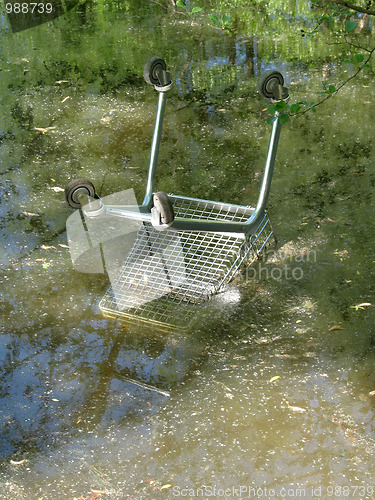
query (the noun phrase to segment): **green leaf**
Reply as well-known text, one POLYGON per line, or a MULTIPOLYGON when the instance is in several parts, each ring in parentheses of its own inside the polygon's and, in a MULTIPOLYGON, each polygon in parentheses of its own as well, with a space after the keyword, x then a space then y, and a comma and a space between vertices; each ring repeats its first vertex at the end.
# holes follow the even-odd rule
POLYGON ((272 124, 276 119, 275 115, 274 117, 268 117, 266 121, 268 123, 266 124, 270 124, 268 125, 272 124))
POLYGON ((177 0, 176 5, 176 6, 181 7, 185 9, 186 9, 186 7, 183 1, 184 0, 177 0))
POLYGON ((286 107, 287 105, 285 101, 282 100, 275 103, 274 108, 277 111, 283 111, 286 107))
POLYGON ((289 114, 285 113, 282 113, 279 117, 280 124, 283 125, 287 123, 289 119, 289 114))
POLYGON ((192 10, 192 13, 197 13, 202 11, 202 8, 198 7, 194 7, 192 10))
POLYGON ((222 23, 225 24, 229 24, 232 20, 231 16, 229 15, 223 15, 222 19, 222 23))
POLYGON ((220 22, 217 16, 218 15, 213 14, 209 14, 208 16, 213 24, 217 26, 220 26, 220 22))
POLYGON ((359 63, 363 62, 364 58, 363 54, 356 54, 355 56, 355 60, 359 63))
POLYGON ((333 94, 334 93, 336 89, 335 90, 335 85, 329 85, 328 92, 329 94, 333 94))
POLYGON ((345 26, 345 31, 346 33, 350 33, 354 31, 357 27, 358 26, 358 22, 354 21, 346 21, 345 26))
POLYGON ((290 110, 292 114, 295 114, 299 112, 301 108, 300 104, 299 103, 295 103, 291 105, 290 110))

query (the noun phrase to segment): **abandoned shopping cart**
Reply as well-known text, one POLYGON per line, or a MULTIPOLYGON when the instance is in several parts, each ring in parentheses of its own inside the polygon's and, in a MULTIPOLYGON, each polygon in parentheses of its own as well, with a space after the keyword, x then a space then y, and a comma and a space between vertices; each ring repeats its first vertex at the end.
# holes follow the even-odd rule
MULTIPOLYGON (((144 71, 145 80, 155 88, 159 95, 145 196, 142 205, 137 205, 134 197, 128 196, 126 204, 118 203, 119 197, 98 198, 92 183, 84 179, 77 179, 70 182, 65 189, 66 200, 72 208, 81 209, 72 221, 67 221, 67 231, 74 264, 84 261, 87 249, 97 248, 95 268, 100 268, 102 259, 106 260, 106 267, 112 284, 99 304, 102 313, 109 317, 155 325, 166 329, 186 325, 195 314, 197 306, 224 289, 240 269, 251 264, 260 254, 274 233, 266 209, 281 126, 277 112, 274 117, 258 200, 255 208, 170 194, 155 190, 154 184, 167 92, 173 84, 163 59, 155 57, 146 63, 144 71), (86 235, 82 245, 82 233, 86 235), (131 244, 124 245, 126 238, 131 244)), ((277 71, 270 71, 263 76, 259 84, 260 93, 266 98, 274 102, 286 99, 288 95, 283 76, 277 71)), ((80 270, 92 270, 92 265, 84 269, 80 270)))

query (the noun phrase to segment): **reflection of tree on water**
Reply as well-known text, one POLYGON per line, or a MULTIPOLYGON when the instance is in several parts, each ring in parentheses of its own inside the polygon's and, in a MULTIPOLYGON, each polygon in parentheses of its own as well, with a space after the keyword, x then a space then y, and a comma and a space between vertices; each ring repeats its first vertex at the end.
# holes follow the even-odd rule
POLYGON ((100 427, 106 429, 110 425, 142 420, 160 410, 168 399, 170 394, 201 362, 204 350, 200 342, 193 336, 189 338, 178 334, 156 335, 150 331, 147 336, 144 330, 124 329, 124 325, 117 325, 117 333, 108 339, 102 339, 83 329, 80 336, 68 335, 64 343, 57 334, 53 339, 49 328, 38 331, 38 344, 32 337, 29 344, 25 338, 21 341, 11 341, 4 350, 5 356, 2 366, 2 386, 0 410, 0 423, 3 461, 31 458, 34 453, 52 445, 62 444, 71 439, 75 429, 100 427))
POLYGON ((140 330, 134 334, 121 331, 117 334, 105 359, 100 363, 96 365, 96 371, 99 377, 94 390, 85 397, 86 401, 75 413, 71 420, 72 424, 80 427, 91 427, 100 425, 105 428, 112 423, 131 419, 142 420, 147 415, 153 414, 164 404, 170 395, 170 390, 178 385, 200 361, 203 354, 202 346, 193 336, 190 340, 177 334, 170 334, 166 339, 158 338, 139 340, 140 330))

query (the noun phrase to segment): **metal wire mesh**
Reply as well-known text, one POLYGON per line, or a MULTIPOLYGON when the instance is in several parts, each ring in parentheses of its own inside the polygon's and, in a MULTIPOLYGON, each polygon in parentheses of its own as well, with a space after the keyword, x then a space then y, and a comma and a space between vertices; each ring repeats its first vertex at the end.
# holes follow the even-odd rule
MULTIPOLYGON (((143 224, 139 230, 134 244, 110 290, 105 295, 99 305, 105 315, 118 318, 156 323, 166 327, 184 324, 194 313, 193 304, 199 304, 214 294, 220 292, 224 285, 230 281, 242 266, 247 266, 256 259, 273 234, 268 216, 266 213, 255 233, 250 237, 238 234, 167 230, 158 232, 149 224, 143 224)), ((183 218, 234 221, 242 222, 247 220, 253 212, 254 208, 170 195, 176 216, 183 218)))

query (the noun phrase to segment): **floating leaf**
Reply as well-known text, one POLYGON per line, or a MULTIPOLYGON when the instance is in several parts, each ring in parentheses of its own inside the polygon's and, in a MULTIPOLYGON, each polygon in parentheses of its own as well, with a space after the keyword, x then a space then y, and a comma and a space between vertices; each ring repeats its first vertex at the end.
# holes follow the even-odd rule
POLYGON ((365 307, 369 307, 373 304, 366 302, 364 303, 363 303, 353 306, 350 307, 353 308, 356 310, 362 309, 362 311, 365 307))
POLYGON ((258 344, 267 344, 271 343, 271 339, 265 338, 259 338, 261 339, 257 339, 254 341, 258 344))
POLYGON ((304 408, 303 408, 296 406, 290 405, 288 401, 286 401, 287 404, 289 409, 296 413, 305 413, 307 410, 304 408))
POLYGON ((331 329, 330 327, 328 331, 331 331, 329 332, 333 331, 342 330, 344 329, 340 326, 338 325, 334 325, 336 326, 332 326, 331 329))
POLYGON ((41 132, 43 135, 49 131, 52 130, 56 129, 56 127, 52 126, 54 127, 45 127, 47 128, 39 127, 34 127, 34 130, 41 132))
POLYGON ((281 377, 277 375, 277 376, 272 377, 269 381, 269 383, 272 383, 281 377))
POLYGON ((346 33, 350 33, 354 31, 357 27, 358 26, 358 22, 354 21, 347 21, 345 24, 345 31, 346 33))

